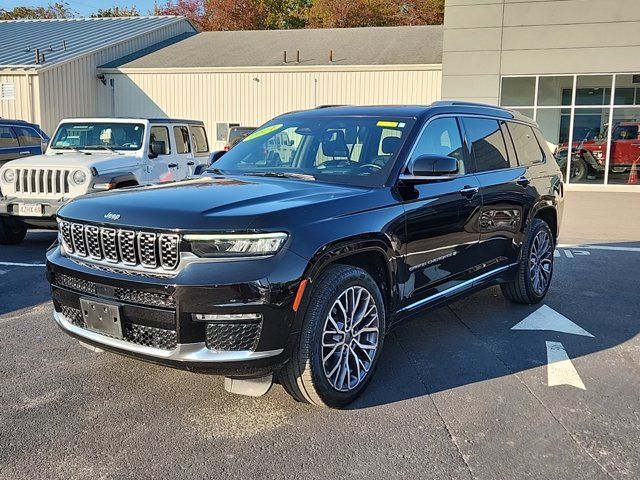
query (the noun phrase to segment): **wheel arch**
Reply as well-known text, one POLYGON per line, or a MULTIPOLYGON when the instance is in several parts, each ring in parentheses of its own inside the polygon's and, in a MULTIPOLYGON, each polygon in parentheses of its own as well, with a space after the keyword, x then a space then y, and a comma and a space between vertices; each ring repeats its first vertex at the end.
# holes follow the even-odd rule
MULTIPOLYGON (((396 301, 396 294, 393 290, 396 267, 393 259, 391 243, 387 237, 380 238, 380 234, 366 236, 361 236, 344 239, 323 247, 314 254, 309 263, 303 278, 308 280, 311 287, 325 269, 331 265, 340 264, 361 268, 371 275, 379 286, 385 303, 385 308, 388 313, 396 301)), ((304 313, 312 287, 305 291, 304 308, 300 309, 300 313, 304 313)))
POLYGON ((557 243, 559 233, 558 214, 556 209, 552 206, 545 205, 540 208, 538 208, 533 216, 533 219, 540 219, 546 222, 550 229, 553 235, 554 239, 554 243, 557 243))

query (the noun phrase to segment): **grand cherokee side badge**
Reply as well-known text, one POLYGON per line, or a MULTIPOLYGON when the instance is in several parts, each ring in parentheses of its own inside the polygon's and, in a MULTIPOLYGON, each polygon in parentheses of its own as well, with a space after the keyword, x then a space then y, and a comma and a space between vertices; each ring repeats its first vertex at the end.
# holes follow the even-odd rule
POLYGON ((105 220, 106 219, 116 221, 120 219, 122 215, 115 213, 110 212, 104 215, 105 220))

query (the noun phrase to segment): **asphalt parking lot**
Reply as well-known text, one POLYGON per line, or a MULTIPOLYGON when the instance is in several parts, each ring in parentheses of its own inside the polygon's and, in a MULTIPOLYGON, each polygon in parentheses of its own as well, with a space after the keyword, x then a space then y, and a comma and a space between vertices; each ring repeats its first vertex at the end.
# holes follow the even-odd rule
POLYGON ((56 236, 49 232, 31 232, 22 246, 0 247, 0 478, 488 478, 638 478, 640 467, 640 321, 638 294, 640 287, 640 240, 635 219, 629 227, 606 231, 616 214, 623 220, 640 207, 640 198, 636 194, 602 197, 614 205, 582 217, 572 210, 583 212, 583 196, 575 194, 566 212, 571 216, 556 253, 556 271, 550 292, 542 306, 517 306, 504 301, 497 287, 480 292, 398 328, 388 339, 378 371, 366 393, 347 411, 329 411, 295 403, 278 384, 265 397, 255 399, 226 394, 221 379, 149 365, 108 353, 91 353, 54 326, 47 283, 44 278, 43 253, 56 236))

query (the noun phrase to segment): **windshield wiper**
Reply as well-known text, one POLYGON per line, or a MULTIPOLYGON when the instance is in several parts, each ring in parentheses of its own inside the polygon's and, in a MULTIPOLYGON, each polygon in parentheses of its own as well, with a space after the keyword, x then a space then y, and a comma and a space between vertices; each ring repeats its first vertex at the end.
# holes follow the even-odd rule
POLYGON ((312 181, 317 179, 313 175, 307 174, 298 173, 276 172, 249 172, 244 175, 253 176, 258 176, 280 178, 291 178, 303 180, 308 180, 312 181))
POLYGON ((211 173, 219 175, 224 175, 224 172, 221 170, 217 168, 210 168, 206 170, 205 169, 205 173, 211 173))
POLYGON ((89 146, 85 146, 85 149, 97 149, 95 148, 106 150, 112 153, 119 155, 121 155, 121 153, 117 151, 106 145, 93 145, 89 146))
POLYGON ((52 147, 55 149, 68 150, 72 150, 78 153, 86 154, 87 155, 91 155, 91 153, 89 152, 84 152, 78 148, 74 146, 63 146, 59 147, 52 147))

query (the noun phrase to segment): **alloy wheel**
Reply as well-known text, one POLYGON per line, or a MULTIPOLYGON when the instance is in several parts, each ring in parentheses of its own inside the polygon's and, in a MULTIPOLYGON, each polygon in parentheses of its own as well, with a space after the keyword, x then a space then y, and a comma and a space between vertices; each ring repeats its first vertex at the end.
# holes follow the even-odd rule
POLYGON ((553 266, 553 243, 548 232, 543 230, 538 232, 534 238, 531 249, 529 260, 529 265, 532 285, 536 294, 540 295, 544 294, 550 282, 553 266))
POLYGON ((334 302, 326 318, 322 334, 322 361, 325 377, 333 388, 342 392, 351 391, 363 382, 371 369, 375 357, 378 351, 379 339, 379 314, 374 298, 366 288, 359 286, 351 286, 342 292, 334 302))

